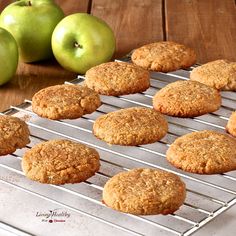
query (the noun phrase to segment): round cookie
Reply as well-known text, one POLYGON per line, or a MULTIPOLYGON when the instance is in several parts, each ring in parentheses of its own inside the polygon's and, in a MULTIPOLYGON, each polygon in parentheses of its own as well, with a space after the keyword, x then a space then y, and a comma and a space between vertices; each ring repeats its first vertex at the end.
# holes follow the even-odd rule
POLYGON ((16 117, 4 115, 5 116, 0 116, 0 156, 10 154, 16 151, 16 149, 25 147, 30 141, 29 137, 30 133, 27 124, 22 120, 16 117))
POLYGON ((126 95, 146 91, 150 86, 150 77, 149 72, 144 69, 140 67, 130 63, 120 62, 108 62, 94 67, 88 70, 85 75, 86 79, 85 78, 85 83, 87 86, 100 94, 112 96, 126 95))
POLYGON ((145 215, 164 214, 162 215, 170 214, 176 211, 182 205, 184 201, 186 196, 186 192, 185 185, 178 176, 169 172, 163 171, 156 169, 147 169, 137 168, 139 169, 134 169, 127 172, 122 172, 118 174, 113 177, 105 184, 103 192, 103 202, 108 206, 114 209, 119 211, 137 215, 145 215))
POLYGON ((236 137, 236 112, 233 112, 230 117, 226 127, 226 130, 232 135, 236 137))
POLYGON ((22 162, 22 168, 25 174, 29 179, 43 183, 52 184, 58 185, 68 183, 78 183, 86 180, 95 174, 99 169, 100 165, 98 152, 94 149, 86 146, 82 144, 73 142, 68 140, 51 140, 35 145, 31 150, 27 151, 23 157, 22 162))
POLYGON ((204 130, 206 131, 201 131, 190 133, 176 139, 171 145, 167 151, 166 156, 168 161, 176 167, 181 169, 185 171, 200 174, 213 174, 222 173, 234 170, 236 170, 236 139, 233 138, 226 134, 224 134, 214 131, 204 130))
POLYGON ((164 116, 158 112, 150 108, 136 107, 129 108, 123 109, 100 116, 95 122, 93 128, 93 132, 96 137, 110 144, 124 145, 131 146, 146 144, 151 143, 158 141, 166 135, 168 128, 168 124, 164 116))
POLYGON ((232 62, 225 60, 217 60, 205 64, 196 68, 193 69, 190 75, 190 79, 196 81, 200 82, 207 85, 219 90, 229 90, 236 91, 236 62, 232 62))
POLYGON ((193 117, 202 115, 208 113, 213 112, 219 109, 221 105, 221 95, 216 89, 195 81, 178 81, 169 84, 156 93, 153 99, 153 105, 154 109, 164 114, 172 116, 181 117, 193 117))
POLYGON ((78 85, 69 85, 63 84, 65 85, 59 85, 51 86, 41 90, 34 95, 32 99, 32 110, 37 114, 42 117, 43 117, 55 120, 62 119, 73 119, 78 118, 86 114, 89 114, 95 111, 101 104, 99 96, 96 92, 84 86, 78 85))
POLYGON ((196 54, 193 49, 187 47, 181 44, 169 41, 163 41, 161 42, 157 42, 142 46, 134 51, 131 57, 132 61, 136 64, 146 69, 155 71, 164 72, 168 72, 177 70, 183 68, 187 68, 191 66, 196 63, 196 54))

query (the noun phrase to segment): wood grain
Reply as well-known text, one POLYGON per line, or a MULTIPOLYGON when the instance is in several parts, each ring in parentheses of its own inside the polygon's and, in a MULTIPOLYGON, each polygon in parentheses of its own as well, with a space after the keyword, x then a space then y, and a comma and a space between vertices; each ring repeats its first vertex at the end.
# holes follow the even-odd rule
MULTIPOLYGON (((54 0, 62 9, 65 14, 66 15, 78 12, 87 12, 88 10, 89 0, 66 0, 68 1, 62 0, 54 0)), ((13 2, 16 2, 13 0, 0 0, 0 12, 8 5, 13 2)))
MULTIPOLYGON (((114 1, 102 0, 55 0, 61 7, 66 15, 76 12, 90 12, 91 7, 91 13, 103 19, 111 26, 115 33, 117 40, 117 48, 115 57, 119 57, 124 55, 137 47, 147 43, 159 40, 172 40, 183 43, 192 47, 197 51, 198 57, 198 61, 202 63, 219 58, 225 58, 236 61, 235 47, 236 35, 236 9, 234 0, 145 0, 118 0, 114 1)), ((53 60, 34 64, 26 64, 20 63, 15 77, 7 84, 0 88, 0 112, 12 105, 16 105, 20 103, 26 98, 30 99, 35 92, 44 87, 56 84, 63 83, 64 81, 73 79, 76 75, 63 69, 53 60)), ((0 0, 0 12, 7 5, 14 0, 0 0)))
POLYGON ((1 0, 0 3, 0 12, 9 4, 15 1, 7 0, 1 0))
POLYGON ((94 0, 92 3, 91 14, 92 14, 106 21, 111 27, 115 33, 117 42, 116 58, 122 56, 129 52, 133 49, 147 43, 159 40, 163 40, 162 17, 162 0, 148 0, 144 1, 136 0, 118 0, 114 1, 100 0, 94 0))
POLYGON ((66 15, 67 15, 79 12, 86 12, 90 9, 88 9, 89 4, 89 0, 59 0, 55 0, 55 1, 62 9, 65 14, 66 15))
POLYGON ((236 15, 235 0, 180 0, 177 5, 175 0, 165 0, 166 30, 166 35, 168 40, 172 40, 183 43, 192 47, 196 50, 199 62, 203 63, 220 58, 224 58, 236 61, 235 45, 236 39, 236 15))
MULTIPOLYGON (((76 74, 65 70, 54 60, 47 61, 38 63, 30 64, 19 63, 16 75, 11 81, 4 85, 0 87, 0 111, 7 109, 11 105, 17 105, 21 103, 26 99, 31 99, 35 92, 43 88, 51 85, 60 84, 67 80, 71 80, 75 78, 76 74)), ((89 0, 70 0, 66 1, 60 0, 56 0, 66 14, 77 12, 87 12, 89 0)), ((0 0, 0 11, 5 6, 12 1, 0 0)))

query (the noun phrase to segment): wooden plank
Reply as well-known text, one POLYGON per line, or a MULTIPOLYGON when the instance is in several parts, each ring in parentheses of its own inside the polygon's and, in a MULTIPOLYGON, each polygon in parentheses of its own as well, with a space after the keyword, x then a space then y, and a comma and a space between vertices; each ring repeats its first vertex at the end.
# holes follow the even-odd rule
POLYGON ((183 0, 179 1, 173 0, 165 0, 166 32, 167 40, 171 40, 186 44, 194 48, 198 55, 198 62, 203 63, 220 58, 224 58, 236 61, 235 45, 236 39, 236 15, 235 0, 183 0))
MULTIPOLYGON (((78 12, 88 12, 89 0, 67 0, 69 1, 61 0, 55 0, 55 1, 62 9, 66 15, 67 15, 78 12)), ((0 12, 9 4, 15 1, 11 0, 1 0, 0 3, 0 12)))
POLYGON ((116 52, 115 57, 119 57, 124 55, 129 52, 133 49, 147 43, 153 42, 159 40, 163 40, 162 19, 162 0, 148 0, 144 1, 134 0, 119 0, 115 1, 99 0, 93 0, 92 4, 91 13, 92 14, 106 21, 111 27, 115 33, 117 41, 117 48, 116 52))
MULTIPOLYGON (((31 99, 35 92, 43 88, 51 85, 60 84, 67 80, 68 81, 74 79, 76 76, 76 74, 68 71, 59 66, 55 59, 50 61, 29 64, 19 63, 16 75, 11 81, 4 85, 0 87, 0 111, 7 109, 11 105, 16 105, 22 103, 24 99, 31 99)), ((78 11, 81 12, 87 12, 89 0, 69 0, 71 1, 56 0, 58 4, 62 7, 63 11, 67 14, 73 13, 78 11)), ((0 10, 12 1, 6 0, 1 0, 0 3, 0 10)))
POLYGON ((66 0, 68 1, 62 0, 55 0, 56 3, 62 8, 65 15, 67 15, 79 12, 86 12, 90 9, 88 9, 89 5, 89 0, 66 0))
POLYGON ((0 3, 0 12, 10 3, 13 1, 5 0, 1 0, 0 3))

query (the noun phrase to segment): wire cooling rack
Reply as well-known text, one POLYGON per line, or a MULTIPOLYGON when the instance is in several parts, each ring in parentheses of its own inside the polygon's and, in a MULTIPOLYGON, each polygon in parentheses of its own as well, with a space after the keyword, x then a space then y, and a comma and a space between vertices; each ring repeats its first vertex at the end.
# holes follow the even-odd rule
MULTIPOLYGON (((167 117, 169 124, 169 132, 162 140, 154 144, 132 147, 110 146, 94 137, 92 133, 92 127, 95 119, 103 114, 123 108, 137 106, 152 107, 152 96, 160 89, 169 83, 179 80, 185 80, 189 78, 190 70, 181 70, 165 74, 161 73, 151 72, 151 86, 145 93, 116 97, 101 96, 102 104, 94 113, 75 120, 66 120, 54 121, 41 118, 34 114, 31 109, 31 101, 27 100, 19 106, 13 106, 8 110, 2 113, 20 117, 26 121, 31 131, 31 143, 25 148, 17 151, 13 154, 0 159, 0 172, 22 176, 23 181, 15 182, 5 178, 0 178, 0 183, 4 186, 9 186, 27 194, 32 198, 42 198, 47 201, 57 204, 66 209, 91 218, 99 223, 108 225, 119 231, 119 235, 190 235, 224 212, 236 203, 236 171, 218 175, 198 175, 184 172, 173 167, 166 161, 165 156, 166 151, 171 143, 180 136, 195 131, 209 129, 223 132, 231 112, 236 109, 236 92, 222 92, 222 106, 218 111, 195 118, 179 118, 167 117), (152 216, 137 216, 121 213, 108 208, 101 202, 103 186, 108 179, 116 173, 138 167, 157 168, 170 171, 180 176, 186 184, 187 190, 187 197, 183 206, 173 214, 152 216), (80 184, 68 184, 63 186, 43 185, 29 180, 24 177, 20 166, 21 158, 25 151, 38 143, 53 138, 64 138, 83 143, 95 148, 99 151, 101 158, 101 168, 95 176, 80 184)), ((0 227, 17 235, 32 235, 25 232, 23 226, 0 222, 0 227)), ((84 77, 80 76, 74 80, 68 83, 77 84, 83 82, 84 77)))

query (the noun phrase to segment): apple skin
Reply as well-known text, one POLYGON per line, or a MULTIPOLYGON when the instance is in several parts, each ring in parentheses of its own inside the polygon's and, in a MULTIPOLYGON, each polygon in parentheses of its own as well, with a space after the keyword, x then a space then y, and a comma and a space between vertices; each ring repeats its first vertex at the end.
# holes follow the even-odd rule
POLYGON ((66 17, 58 24, 54 30, 52 37, 52 47, 54 55, 60 65, 68 70, 82 74, 92 67, 102 63, 110 60, 115 50, 115 37, 113 32, 109 26, 105 22, 98 18, 94 16, 84 13, 76 13, 66 17))
POLYGON ((0 66, 0 85, 2 85, 9 81, 14 75, 16 72, 17 67, 18 63, 18 47, 16 42, 14 38, 9 32, 2 28, 0 28, 0 57, 1 61, 0 66))
POLYGON ((51 36, 54 29, 57 24, 64 16, 63 11, 51 0, 20 0, 10 4, 5 8, 1 14, 0 19, 0 27, 4 28, 10 32, 16 40, 19 48, 20 60, 24 62, 32 62, 44 60, 49 58, 53 56, 51 45, 51 36))

